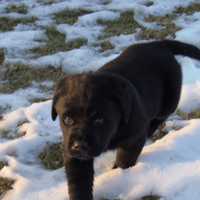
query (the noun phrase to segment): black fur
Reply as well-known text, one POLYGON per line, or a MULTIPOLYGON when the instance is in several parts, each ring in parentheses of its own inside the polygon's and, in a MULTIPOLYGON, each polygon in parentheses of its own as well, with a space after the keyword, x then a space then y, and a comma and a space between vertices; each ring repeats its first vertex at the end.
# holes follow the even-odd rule
POLYGON ((182 78, 181 67, 173 56, 179 54, 192 57, 200 60, 200 50, 194 46, 176 41, 170 41, 167 40, 163 41, 139 44, 128 47, 119 57, 109 62, 92 74, 80 74, 68 75, 60 80, 55 90, 52 107, 52 119, 55 120, 58 114, 60 119, 60 125, 63 132, 66 153, 65 160, 65 167, 67 176, 69 195, 71 200, 93 200, 92 191, 94 170, 93 169, 93 159, 106 150, 117 149, 117 154, 113 169, 119 167, 124 169, 135 165, 138 157, 141 152, 147 137, 153 134, 160 124, 171 114, 175 111, 179 101, 181 90, 182 78))

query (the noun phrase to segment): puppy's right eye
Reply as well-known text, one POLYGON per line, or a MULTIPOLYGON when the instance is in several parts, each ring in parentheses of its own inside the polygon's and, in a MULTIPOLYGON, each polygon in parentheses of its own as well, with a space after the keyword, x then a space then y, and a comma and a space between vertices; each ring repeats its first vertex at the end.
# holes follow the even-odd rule
POLYGON ((104 123, 106 121, 102 118, 100 117, 96 119, 93 123, 95 125, 100 125, 104 123))
POLYGON ((63 120, 65 124, 70 125, 73 123, 73 120, 69 117, 68 116, 63 119, 63 120))

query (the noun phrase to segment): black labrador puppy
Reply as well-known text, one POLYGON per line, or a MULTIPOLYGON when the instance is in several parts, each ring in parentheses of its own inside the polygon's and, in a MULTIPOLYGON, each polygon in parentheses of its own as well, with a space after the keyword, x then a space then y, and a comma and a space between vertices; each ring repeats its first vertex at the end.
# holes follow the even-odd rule
POLYGON ((65 154, 65 168, 67 176, 69 196, 71 200, 92 200, 93 182, 94 171, 93 166, 93 160, 103 152, 110 150, 117 149, 116 159, 113 168, 120 167, 124 169, 134 166, 141 152, 147 137, 151 136, 162 122, 171 114, 175 111, 179 101, 181 91, 182 77, 181 68, 173 55, 185 55, 200 60, 200 50, 194 46, 176 41, 165 40, 153 42, 138 44, 130 46, 117 58, 107 63, 94 73, 90 74, 79 74, 67 75, 59 81, 55 90, 52 107, 52 118, 54 121, 59 114, 60 124, 64 136, 65 154))

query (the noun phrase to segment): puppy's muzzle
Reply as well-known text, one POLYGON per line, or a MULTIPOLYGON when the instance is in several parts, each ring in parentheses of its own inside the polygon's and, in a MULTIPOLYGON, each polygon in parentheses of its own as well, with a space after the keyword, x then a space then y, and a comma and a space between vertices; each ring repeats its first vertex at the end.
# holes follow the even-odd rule
POLYGON ((90 149, 87 143, 83 141, 75 141, 72 147, 71 148, 72 151, 76 151, 78 154, 78 152, 81 153, 85 152, 89 150, 90 150, 90 149))

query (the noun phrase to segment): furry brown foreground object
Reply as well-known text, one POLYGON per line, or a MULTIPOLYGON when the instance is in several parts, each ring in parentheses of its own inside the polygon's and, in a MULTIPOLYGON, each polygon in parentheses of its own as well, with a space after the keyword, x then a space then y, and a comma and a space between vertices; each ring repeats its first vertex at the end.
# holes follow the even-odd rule
POLYGON ((141 152, 147 137, 151 136, 158 127, 168 116, 174 112, 178 104, 180 96, 182 80, 182 75, 180 66, 173 55, 183 55, 200 60, 200 50, 194 46, 176 41, 166 40, 139 44, 130 46, 117 58, 107 63, 94 73, 90 74, 77 74, 67 75, 59 81, 55 90, 52 107, 52 118, 54 121, 59 114, 60 124, 64 136, 65 154, 65 167, 68 183, 68 189, 70 200, 93 200, 93 195, 92 193, 94 172, 93 165, 93 160, 103 152, 110 150, 117 149, 117 153, 115 161, 114 168, 120 167, 124 169, 134 166, 141 152))

